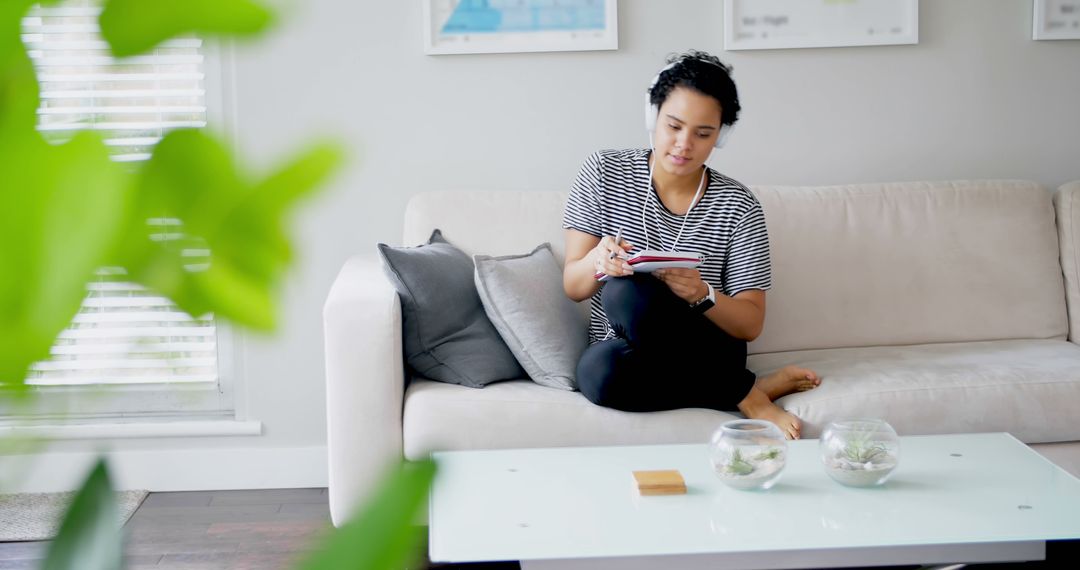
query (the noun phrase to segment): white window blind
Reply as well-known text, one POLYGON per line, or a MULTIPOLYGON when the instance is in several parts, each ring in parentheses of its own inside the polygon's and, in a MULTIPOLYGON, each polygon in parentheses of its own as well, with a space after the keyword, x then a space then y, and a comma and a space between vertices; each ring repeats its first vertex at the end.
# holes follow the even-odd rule
MULTIPOLYGON (((95 0, 72 0, 53 7, 34 6, 23 21, 22 38, 35 67, 41 88, 38 128, 51 142, 62 142, 81 129, 100 131, 115 162, 134 162, 148 159, 154 145, 171 129, 185 127, 202 128, 207 122, 203 44, 197 37, 170 40, 149 53, 120 60, 112 58, 100 35, 97 21, 101 8, 95 0)), ((122 384, 200 384, 219 393, 216 328, 212 319, 193 319, 164 298, 126 281, 121 268, 102 268, 88 288, 88 295, 70 327, 62 333, 52 350, 52 358, 33 367, 27 383, 42 386, 122 384)), ((219 397, 204 406, 188 399, 171 397, 164 410, 177 405, 220 408, 219 397)), ((194 264, 208 262, 210 252, 194 247, 182 253, 194 264)), ((169 239, 169 229, 177 220, 163 219, 149 221, 162 227, 156 238, 169 239)))

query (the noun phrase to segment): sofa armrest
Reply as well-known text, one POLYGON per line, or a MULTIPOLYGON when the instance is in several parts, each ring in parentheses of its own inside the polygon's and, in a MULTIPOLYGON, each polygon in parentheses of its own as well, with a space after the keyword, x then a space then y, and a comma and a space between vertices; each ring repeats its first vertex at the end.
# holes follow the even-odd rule
POLYGON ((1059 241, 1060 258, 1066 291, 1066 298, 1069 328, 1069 340, 1080 345, 1080 179, 1061 186, 1055 194, 1053 200, 1055 208, 1059 241))
POLYGON ((384 275, 379 259, 369 256, 356 256, 347 261, 330 289, 323 311, 325 344, 329 472, 329 503, 334 524, 340 526, 369 495, 374 485, 390 464, 402 459, 402 412, 404 388, 401 309, 398 295, 384 275))

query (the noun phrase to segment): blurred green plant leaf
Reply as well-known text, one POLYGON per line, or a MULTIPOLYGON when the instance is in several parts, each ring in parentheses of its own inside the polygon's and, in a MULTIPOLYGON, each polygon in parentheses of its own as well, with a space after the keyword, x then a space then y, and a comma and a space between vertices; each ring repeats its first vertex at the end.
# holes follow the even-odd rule
POLYGON ((388 472, 372 495, 372 500, 349 522, 331 533, 313 555, 298 567, 302 570, 335 570, 348 569, 381 570, 398 570, 415 560, 423 533, 422 527, 416 525, 417 518, 435 474, 435 463, 429 460, 408 462, 388 472))
POLYGON ((118 507, 112 490, 106 465, 104 459, 99 459, 73 500, 57 535, 50 545, 47 556, 41 570, 117 570, 123 567, 122 533, 120 529, 118 507))
MULTIPOLYGON (((111 161, 99 135, 83 132, 64 145, 49 145, 36 130, 40 93, 33 67, 21 39, 21 23, 31 0, 0 0, 0 201, 0 384, 0 397, 27 393, 24 379, 30 363, 47 358, 53 342, 77 312, 95 269, 105 265, 123 265, 131 280, 158 290, 194 316, 211 312, 250 327, 273 327, 273 288, 292 256, 283 221, 297 200, 311 193, 340 163, 343 155, 335 145, 319 145, 263 179, 253 180, 239 169, 225 145, 201 131, 177 131, 166 136, 147 163, 126 170, 111 161)), ((407 465, 387 478, 383 491, 361 516, 330 536, 326 549, 313 555, 308 567, 314 570, 346 568, 393 569, 414 556, 422 531, 413 525, 435 470, 430 461, 407 465)), ((239 36, 257 33, 271 24, 271 12, 251 0, 107 0, 100 22, 106 39, 117 56, 137 55, 176 35, 190 32, 239 36)), ((42 567, 46 570, 111 570, 123 567, 122 534, 104 460, 97 463, 75 498, 42 567)))
POLYGON ((4 178, 0 199, 0 275, 5 275, 0 281, 0 383, 5 387, 22 386, 29 364, 48 357, 50 348, 56 337, 71 321, 86 294, 85 285, 104 261, 115 243, 130 202, 131 179, 108 158, 106 147, 96 133, 82 132, 64 145, 50 145, 34 130, 6 128, 0 131, 0 170, 4 178))
POLYGON ((192 32, 204 35, 250 36, 261 32, 272 23, 273 13, 259 3, 251 0, 108 0, 99 20, 103 38, 110 44, 114 56, 125 57, 146 52, 166 40, 179 35, 192 32))
POLYGON ((138 177, 132 225, 125 234, 130 238, 119 244, 118 263, 127 268, 131 277, 170 297, 181 308, 195 317, 213 313, 249 327, 267 329, 274 327, 273 294, 277 283, 292 257, 284 226, 284 217, 300 198, 312 192, 341 162, 342 152, 330 143, 316 146, 262 181, 254 182, 238 169, 228 149, 214 137, 202 131, 181 130, 172 132, 162 140, 138 177))
POLYGON ((39 102, 39 88, 31 61, 28 56, 21 40, 21 25, 22 19, 32 2, 31 0, 2 0, 0 4, 0 137, 6 136, 10 137, 13 133, 32 131, 36 121, 36 112, 39 102))

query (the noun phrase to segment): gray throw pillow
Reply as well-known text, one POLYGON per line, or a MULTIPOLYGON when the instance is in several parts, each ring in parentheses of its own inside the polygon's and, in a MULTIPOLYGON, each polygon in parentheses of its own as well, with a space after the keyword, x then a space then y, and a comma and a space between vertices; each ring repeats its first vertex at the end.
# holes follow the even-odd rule
POLYGON ((415 372, 429 379, 477 388, 496 381, 526 377, 525 373, 485 314, 473 280, 473 263, 465 253, 445 240, 436 228, 426 245, 398 248, 379 243, 378 248, 386 274, 393 284, 401 300, 403 315, 403 344, 407 363, 415 372))
POLYGON ((541 385, 568 390, 576 389, 575 372, 578 361, 588 342, 586 324, 574 303, 565 295, 562 282, 562 273, 549 244, 544 243, 529 254, 495 257, 480 255, 474 256, 476 286, 486 313, 529 376, 541 385))

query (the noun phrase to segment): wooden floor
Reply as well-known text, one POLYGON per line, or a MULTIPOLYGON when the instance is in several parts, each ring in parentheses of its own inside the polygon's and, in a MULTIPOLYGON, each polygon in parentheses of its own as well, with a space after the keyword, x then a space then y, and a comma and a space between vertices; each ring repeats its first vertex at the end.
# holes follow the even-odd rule
MULTIPOLYGON (((276 490, 151 493, 128 522, 127 565, 128 570, 202 570, 235 569, 270 570, 295 568, 297 562, 331 527, 326 489, 284 489, 276 490)), ((39 568, 47 542, 0 543, 0 570, 39 568)), ((1047 562, 1016 565, 974 565, 967 568, 995 569, 1012 567, 1027 570, 1072 567, 1080 552, 1080 541, 1048 544, 1047 562)), ((441 570, 517 570, 518 563, 491 563, 485 564, 427 566, 441 570)))
MULTIPOLYGON (((242 569, 263 570, 294 569, 299 561, 331 527, 326 489, 283 489, 271 490, 151 493, 128 522, 126 552, 128 570, 195 570, 242 569)), ((38 568, 45 554, 46 542, 0 543, 0 570, 38 568)), ((465 570, 506 570, 519 568, 518 563, 453 566, 465 570)))
MULTIPOLYGON (((207 569, 246 568, 285 569, 328 528, 329 512, 325 489, 288 489, 290 490, 151 493, 128 522, 127 565, 128 569, 207 569)), ((44 556, 45 542, 0 544, 0 569, 37 567, 34 559, 44 556)))

